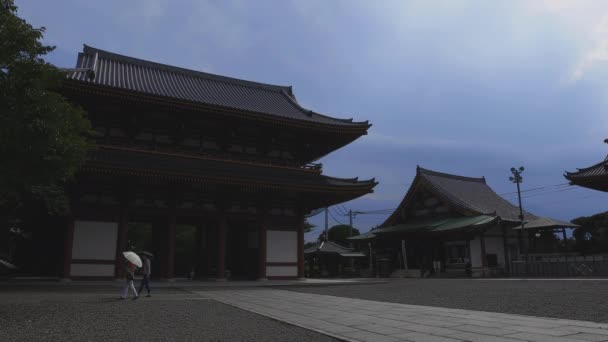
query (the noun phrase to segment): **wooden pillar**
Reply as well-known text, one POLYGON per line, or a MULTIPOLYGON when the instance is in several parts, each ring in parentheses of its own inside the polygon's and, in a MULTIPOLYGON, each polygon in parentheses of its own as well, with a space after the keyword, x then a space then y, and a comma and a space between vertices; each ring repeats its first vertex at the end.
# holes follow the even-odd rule
POLYGON ((486 266, 487 268, 486 252, 485 239, 484 235, 484 231, 483 230, 480 234, 480 250, 481 256, 482 272, 482 276, 485 276, 486 266))
POLYGON ((521 229, 519 229, 518 231, 517 229, 518 247, 518 254, 519 254, 517 259, 520 260, 521 260, 521 255, 522 255, 524 251, 523 238, 523 233, 521 229))
POLYGON ((259 246, 258 253, 258 280, 266 280, 266 273, 267 251, 267 224, 265 220, 261 219, 258 225, 258 248, 259 246))
POLYGON ((200 278, 205 272, 206 265, 206 261, 204 255, 204 251, 206 247, 204 244, 204 223, 202 218, 196 225, 196 232, 195 237, 196 241, 195 246, 195 277, 200 278))
POLYGON ((568 241, 566 233, 566 228, 562 228, 562 234, 564 242, 564 247, 565 257, 567 261, 567 254, 569 250, 568 245, 568 241))
POLYGON ((74 220, 71 216, 67 218, 65 226, 64 243, 64 258, 62 275, 62 279, 66 281, 70 279, 71 273, 72 253, 73 247, 74 225, 74 220))
POLYGON ((166 270, 165 277, 168 279, 173 279, 175 276, 174 272, 175 262, 175 248, 176 226, 176 216, 175 207, 174 205, 170 208, 166 230, 166 270))
POLYGON ((125 275, 125 259, 122 253, 127 250, 128 234, 128 212, 127 205, 126 201, 121 201, 120 213, 119 218, 116 249, 115 272, 115 279, 122 279, 125 275))
POLYGON ((501 225, 502 230, 503 246, 503 253, 505 266, 505 270, 508 274, 510 271, 510 262, 507 237, 506 228, 504 225, 501 225))
POLYGON ((226 231, 227 221, 225 212, 221 211, 219 215, 217 225, 217 248, 218 252, 217 257, 217 269, 216 280, 221 281, 226 280, 225 275, 225 269, 226 247, 226 231))
POLYGON ((297 270, 299 279, 305 279, 304 266, 304 231, 305 219, 303 215, 298 223, 297 232, 297 270))

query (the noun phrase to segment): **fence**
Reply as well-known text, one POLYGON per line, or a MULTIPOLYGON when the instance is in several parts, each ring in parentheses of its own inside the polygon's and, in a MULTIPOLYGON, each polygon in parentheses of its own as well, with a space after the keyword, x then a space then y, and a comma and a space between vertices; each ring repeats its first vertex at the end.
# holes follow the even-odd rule
POLYGON ((608 259, 604 256, 589 256, 585 257, 579 256, 568 258, 543 258, 540 260, 530 260, 527 264, 527 273, 526 270, 526 261, 513 261, 511 267, 511 276, 518 276, 545 277, 583 277, 608 276, 608 259))

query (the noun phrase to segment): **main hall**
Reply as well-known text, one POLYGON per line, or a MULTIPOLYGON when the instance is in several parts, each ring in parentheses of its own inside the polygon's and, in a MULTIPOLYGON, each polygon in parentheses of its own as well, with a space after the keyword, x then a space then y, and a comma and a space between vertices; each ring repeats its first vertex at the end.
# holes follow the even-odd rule
POLYGON ((305 277, 303 251, 305 215, 312 210, 350 200, 372 192, 377 183, 374 179, 366 180, 337 178, 324 175, 318 159, 366 134, 371 124, 327 116, 302 107, 296 99, 292 87, 258 83, 165 65, 84 46, 62 89, 64 96, 83 107, 92 123, 91 139, 94 145, 74 182, 69 185, 70 216, 56 223, 57 230, 63 233, 64 250, 60 274, 65 278, 109 278, 122 276, 122 252, 130 248, 148 250, 156 255, 153 273, 167 279, 193 274, 203 278, 267 279, 292 279, 305 277), (188 243, 191 258, 183 259, 176 250, 179 243, 188 243), (180 227, 189 227, 192 239, 180 239, 180 227))

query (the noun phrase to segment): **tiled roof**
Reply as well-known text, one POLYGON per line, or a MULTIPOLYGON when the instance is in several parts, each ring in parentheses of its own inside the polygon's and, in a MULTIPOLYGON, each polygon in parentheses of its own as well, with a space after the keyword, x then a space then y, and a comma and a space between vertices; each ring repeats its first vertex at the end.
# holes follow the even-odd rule
POLYGON ((325 242, 320 242, 314 245, 307 248, 304 252, 305 254, 318 253, 318 252, 323 253, 335 253, 340 254, 345 253, 349 253, 353 252, 353 249, 341 246, 341 245, 328 241, 323 241, 325 242))
POLYGON ((342 126, 360 127, 365 130, 371 126, 366 122, 354 122, 350 119, 339 119, 320 114, 299 106, 290 86, 279 86, 248 81, 181 68, 143 60, 108 52, 85 45, 82 53, 79 53, 76 68, 68 74, 68 79, 86 84, 166 98, 181 100, 193 103, 231 109, 312 123, 342 126))
MULTIPOLYGON (((479 214, 491 215, 493 214, 498 215, 501 219, 511 221, 519 221, 519 208, 515 206, 500 196, 491 188, 486 183, 485 178, 476 178, 466 177, 432 171, 427 169, 419 168, 418 173, 421 178, 442 197, 458 207, 464 208, 479 214)), ((525 220, 533 220, 537 218, 535 215, 524 211, 524 216, 525 220)))
POLYGON ((478 215, 480 216, 437 219, 432 219, 415 222, 398 224, 397 225, 378 228, 371 231, 375 235, 389 234, 394 233, 399 234, 403 233, 426 232, 439 232, 479 227, 495 222, 498 218, 497 216, 483 215, 478 215))
POLYGON ((176 179, 203 180, 215 180, 219 182, 243 182, 273 187, 290 187, 315 189, 320 192, 342 190, 352 192, 354 198, 372 192, 376 184, 375 180, 342 179, 324 176, 318 173, 295 168, 281 168, 234 161, 225 161, 203 158, 177 155, 152 151, 134 150, 124 148, 107 146, 100 146, 90 152, 84 166, 84 169, 101 170, 138 175, 146 175, 176 179))
POLYGON ((586 168, 579 169, 575 172, 566 172, 564 176, 567 180, 573 181, 577 179, 602 176, 608 176, 608 158, 601 162, 586 168))
MULTIPOLYGON (((419 185, 423 186, 433 192, 440 198, 470 215, 471 212, 476 215, 482 215, 497 216, 506 221, 519 222, 519 208, 515 206, 500 196, 491 188, 487 185, 484 177, 478 178, 468 177, 438 172, 418 167, 416 176, 403 200, 395 211, 381 226, 395 225, 400 222, 399 215, 410 203, 411 198, 419 185)), ((524 219, 528 221, 537 219, 538 217, 528 212, 524 211, 524 219)))
MULTIPOLYGON (((540 218, 524 224, 524 229, 546 229, 567 228, 575 228, 580 227, 579 225, 559 220, 546 217, 540 217, 540 218)), ((513 229, 522 229, 518 226, 513 229)))

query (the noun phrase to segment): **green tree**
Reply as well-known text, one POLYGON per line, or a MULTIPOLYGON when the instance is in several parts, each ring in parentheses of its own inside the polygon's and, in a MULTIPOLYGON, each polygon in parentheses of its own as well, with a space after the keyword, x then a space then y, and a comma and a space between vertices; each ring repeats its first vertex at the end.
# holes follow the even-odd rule
POLYGON ((608 251, 608 212, 603 212, 591 216, 575 218, 570 222, 580 225, 580 228, 576 228, 573 232, 573 236, 575 239, 577 248, 580 252, 587 253, 600 252, 608 251))
POLYGON ((71 179, 85 156, 88 145, 85 134, 90 131, 90 123, 85 117, 84 111, 68 102, 58 92, 66 74, 54 66, 44 61, 43 57, 55 49, 51 46, 47 46, 42 43, 44 28, 35 28, 17 16, 17 8, 12 0, 0 1, 0 161, 0 208, 5 217, 14 219, 18 211, 32 202, 40 202, 48 213, 57 213, 67 210, 67 201, 64 192, 64 184, 71 179))
POLYGON ((304 233, 308 233, 312 231, 316 226, 317 225, 312 224, 307 220, 309 219, 305 219, 304 226, 304 233))
MULTIPOLYGON (((351 236, 351 226, 347 225, 339 224, 341 225, 336 225, 329 228, 328 233, 328 239, 329 241, 338 243, 345 246, 350 242, 346 239, 351 236)), ((352 236, 356 236, 360 234, 359 230, 353 227, 352 228, 352 236)), ((319 240, 323 240, 325 232, 322 232, 319 236, 319 240)))

